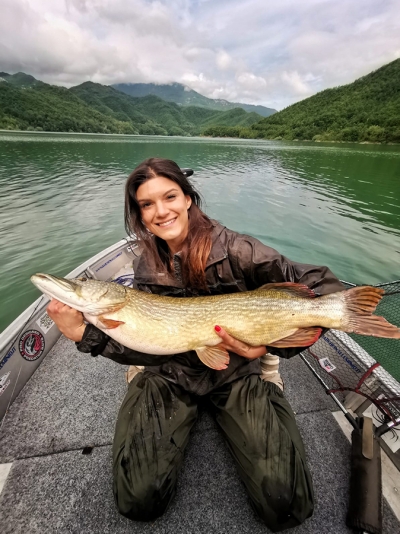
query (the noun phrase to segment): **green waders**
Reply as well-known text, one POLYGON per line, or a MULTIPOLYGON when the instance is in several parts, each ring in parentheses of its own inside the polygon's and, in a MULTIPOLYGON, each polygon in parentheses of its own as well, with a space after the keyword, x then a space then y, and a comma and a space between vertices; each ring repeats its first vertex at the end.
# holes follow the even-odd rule
MULTIPOLYGON (((263 382, 258 375, 249 375, 212 391, 207 397, 214 407, 217 422, 226 438, 240 475, 246 487, 255 510, 273 532, 296 526, 313 514, 313 496, 311 476, 306 464, 304 448, 291 408, 278 387, 271 383, 263 382)), ((159 376, 146 372, 137 375, 131 383, 118 416, 113 447, 114 496, 120 513, 133 520, 144 521, 153 520, 164 513, 175 493, 177 474, 182 463, 184 451, 191 429, 197 418, 197 405, 199 398, 159 376)))

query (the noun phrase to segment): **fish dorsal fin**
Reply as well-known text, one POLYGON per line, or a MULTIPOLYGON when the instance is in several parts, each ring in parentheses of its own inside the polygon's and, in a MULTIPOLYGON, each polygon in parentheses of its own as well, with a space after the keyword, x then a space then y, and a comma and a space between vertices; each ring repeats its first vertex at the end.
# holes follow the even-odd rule
POLYGON ((261 290, 266 291, 275 291, 284 292, 294 297, 303 298, 313 298, 316 296, 313 290, 307 286, 303 284, 296 283, 290 282, 286 282, 282 283, 271 283, 265 284, 257 289, 256 292, 261 290))
POLYGON ((271 346, 279 348, 298 347, 306 347, 310 346, 318 340, 322 332, 322 328, 318 327, 311 327, 307 328, 302 328, 298 329, 292 334, 286 337, 268 344, 268 346, 271 346))
POLYGON ((217 346, 208 346, 195 349, 196 352, 200 360, 207 366, 213 369, 218 370, 226 369, 229 363, 229 353, 224 349, 220 348, 217 346))

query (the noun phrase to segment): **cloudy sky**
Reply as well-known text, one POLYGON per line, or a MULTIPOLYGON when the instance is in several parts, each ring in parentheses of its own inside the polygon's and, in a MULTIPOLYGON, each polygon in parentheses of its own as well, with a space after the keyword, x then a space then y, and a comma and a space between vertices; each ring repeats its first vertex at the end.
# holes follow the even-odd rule
POLYGON ((104 84, 123 82, 152 82, 161 83, 180 82, 211 98, 223 98, 231 101, 261 104, 278 110, 328 87, 345 84, 395 59, 400 57, 400 0, 107 0, 1 0, 0 31, 0 71, 11 73, 23 71, 49 83, 70 86, 90 80, 104 84))

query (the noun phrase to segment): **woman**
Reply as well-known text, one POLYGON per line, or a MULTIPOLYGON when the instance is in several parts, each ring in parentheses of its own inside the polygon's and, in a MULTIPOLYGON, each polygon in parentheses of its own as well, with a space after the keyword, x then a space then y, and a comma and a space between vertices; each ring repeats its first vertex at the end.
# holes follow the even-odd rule
MULTIPOLYGON (((206 397, 213 408, 217 422, 223 432, 256 511, 271 530, 277 531, 298 525, 311 515, 313 510, 312 482, 306 462, 303 444, 296 425, 293 413, 282 392, 276 384, 261 379, 260 357, 267 353, 267 347, 252 347, 233 338, 219 326, 214 325, 222 344, 231 354, 228 369, 215 371, 202 364, 194 351, 164 357, 147 355, 124 347, 93 326, 84 324, 81 313, 53 300, 47 311, 64 334, 75 341, 79 350, 96 356, 100 354, 122 364, 146 366, 144 372, 137 374, 130 383, 118 416, 113 447, 114 496, 120 513, 134 520, 153 520, 166 510, 175 492, 176 479, 190 431, 196 420, 199 400, 206 397)), ((200 197, 175 163, 169 160, 153 158, 145 161, 136 168, 127 179, 125 201, 125 219, 128 232, 136 234, 144 248, 134 272, 137 289, 159 294, 179 297, 227 293, 255 289, 268 282, 301 282, 321 294, 342 290, 342 285, 327 268, 294 263, 252 237, 238 234, 209 219, 200 209, 200 197)), ((274 349, 274 353, 287 357, 297 354, 301 349, 274 349)))

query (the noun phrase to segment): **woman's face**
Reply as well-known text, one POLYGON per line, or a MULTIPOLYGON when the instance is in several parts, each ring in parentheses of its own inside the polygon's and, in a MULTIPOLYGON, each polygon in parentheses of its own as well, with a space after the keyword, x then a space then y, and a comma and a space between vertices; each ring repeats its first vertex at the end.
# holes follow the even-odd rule
POLYGON ((166 241, 172 253, 179 252, 182 244, 187 235, 189 226, 188 217, 188 210, 191 205, 191 200, 190 196, 185 196, 179 185, 170 179, 161 176, 157 176, 146 181, 137 189, 136 196, 141 212, 141 217, 144 224, 149 231, 160 238, 166 241))

